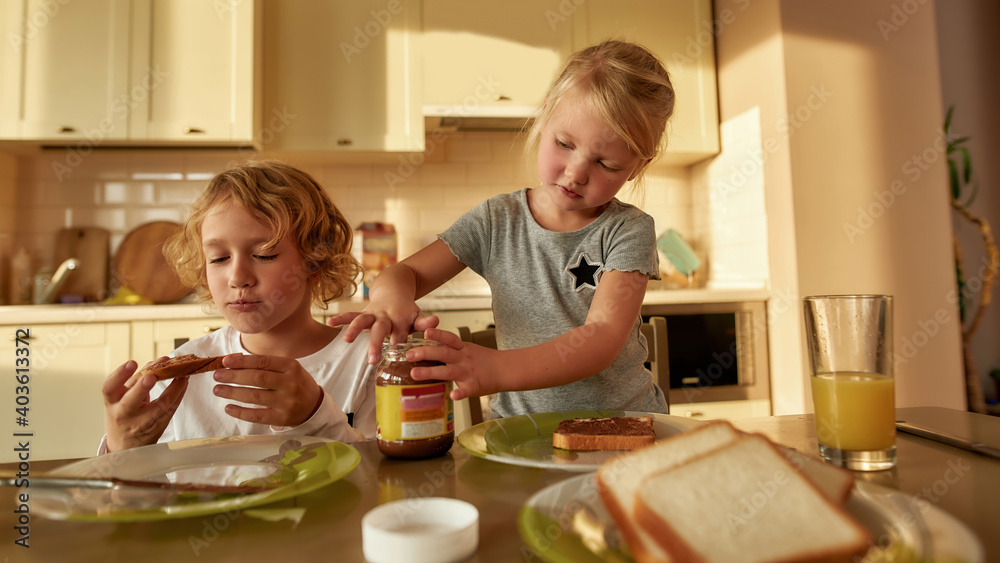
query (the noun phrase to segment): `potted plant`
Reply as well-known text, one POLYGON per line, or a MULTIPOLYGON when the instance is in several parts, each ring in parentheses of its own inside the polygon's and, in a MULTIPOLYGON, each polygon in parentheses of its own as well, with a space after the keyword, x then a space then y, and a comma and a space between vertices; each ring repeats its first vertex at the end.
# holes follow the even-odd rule
POLYGON ((943 128, 947 143, 946 150, 949 170, 951 206, 959 215, 976 227, 983 241, 987 264, 981 279, 981 289, 976 300, 969 287, 963 265, 962 249, 957 237, 953 235, 955 258, 955 268, 962 328, 964 371, 969 411, 987 414, 982 384, 971 348, 971 339, 991 301, 991 291, 1000 263, 1000 255, 987 220, 972 213, 970 207, 978 193, 978 186, 974 183, 971 156, 966 145, 970 137, 951 138, 950 129, 954 107, 949 107, 943 128))

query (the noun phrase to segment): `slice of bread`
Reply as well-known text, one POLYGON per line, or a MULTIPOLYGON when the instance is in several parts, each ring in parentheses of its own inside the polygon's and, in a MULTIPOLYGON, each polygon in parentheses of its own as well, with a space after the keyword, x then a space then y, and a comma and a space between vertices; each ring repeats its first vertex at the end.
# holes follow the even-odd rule
POLYGON ((564 420, 560 422, 552 437, 554 447, 569 450, 633 450, 652 444, 655 440, 655 433, 653 429, 653 418, 648 416, 632 417, 585 418, 564 420))
POLYGON ((871 540, 869 533, 851 518, 842 508, 825 497, 814 484, 793 466, 779 449, 762 436, 743 436, 726 447, 717 449, 681 465, 659 472, 643 480, 636 490, 634 521, 667 552, 672 560, 719 562, 744 561, 809 561, 848 558, 865 552, 871 540))
POLYGON ((604 463, 596 473, 597 489, 604 505, 616 523, 626 542, 634 559, 641 563, 652 561, 665 561, 669 560, 664 550, 644 530, 633 523, 634 500, 639 487, 649 476, 679 465, 737 440, 742 434, 726 421, 715 421, 690 431, 664 439, 652 446, 619 456, 604 463))
POLYGON ((163 380, 222 369, 224 356, 207 357, 203 358, 193 354, 187 354, 170 358, 158 363, 150 365, 136 372, 132 377, 133 382, 149 372, 156 376, 158 380, 163 380))

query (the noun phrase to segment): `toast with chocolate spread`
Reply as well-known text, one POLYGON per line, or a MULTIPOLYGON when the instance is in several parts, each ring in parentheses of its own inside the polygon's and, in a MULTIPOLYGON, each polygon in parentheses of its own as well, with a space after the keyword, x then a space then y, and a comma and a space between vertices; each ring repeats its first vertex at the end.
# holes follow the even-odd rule
POLYGON ((553 447, 570 450, 634 450, 651 444, 656 440, 653 428, 653 418, 648 416, 638 417, 619 417, 570 419, 561 421, 553 434, 553 447))

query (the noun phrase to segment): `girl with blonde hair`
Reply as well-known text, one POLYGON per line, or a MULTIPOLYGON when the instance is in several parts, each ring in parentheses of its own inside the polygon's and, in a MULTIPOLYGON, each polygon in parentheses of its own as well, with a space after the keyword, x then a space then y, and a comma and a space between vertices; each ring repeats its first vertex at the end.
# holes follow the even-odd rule
POLYGON ((666 144, 663 133, 673 110, 674 95, 668 74, 654 55, 639 45, 609 40, 574 54, 553 86, 529 136, 531 150, 536 150, 540 186, 490 198, 462 217, 435 242, 379 274, 370 291, 370 303, 362 312, 335 316, 330 323, 350 323, 343 338, 350 341, 370 328, 369 361, 374 364, 379 354, 378 345, 386 335, 400 342, 414 329, 446 345, 410 350, 410 361, 435 360, 447 365, 412 369, 413 379, 443 379, 457 382, 452 399, 491 394, 491 413, 499 416, 574 409, 617 409, 665 413, 665 396, 644 367, 648 346, 640 332, 640 309, 648 279, 659 279, 653 217, 615 197, 626 183, 638 181, 666 144), (498 351, 462 342, 455 334, 437 329, 437 317, 423 317, 415 301, 468 267, 485 278, 491 287, 498 351))

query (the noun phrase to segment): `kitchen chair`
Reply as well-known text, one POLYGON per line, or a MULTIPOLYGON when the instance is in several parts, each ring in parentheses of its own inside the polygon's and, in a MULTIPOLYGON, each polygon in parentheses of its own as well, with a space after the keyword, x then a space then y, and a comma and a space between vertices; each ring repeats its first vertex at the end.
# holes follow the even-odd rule
MULTIPOLYGON (((665 317, 655 316, 640 325, 640 329, 647 342, 648 353, 647 358, 653 381, 661 386, 667 405, 667 410, 669 414, 669 371, 667 325, 665 317)), ((488 412, 488 396, 464 399, 455 403, 456 432, 466 427, 481 423, 484 419, 483 403, 486 402, 486 412, 488 412)), ((459 327, 458 332, 462 341, 474 343, 485 347, 496 348, 495 328, 491 328, 473 333, 468 327, 459 327)))
POLYGON ((640 329, 647 342, 648 351, 647 360, 652 374, 653 382, 661 386, 667 405, 667 410, 669 414, 669 390, 670 386, 667 326, 665 317, 654 315, 640 325, 640 329))
MULTIPOLYGON (((489 395, 481 397, 473 397, 462 400, 455 403, 456 425, 456 432, 458 432, 459 423, 462 422, 471 427, 484 421, 483 403, 486 402, 486 412, 488 412, 489 395)), ((467 327, 457 327, 461 341, 473 343, 477 345, 497 349, 495 328, 488 328, 481 331, 473 332, 467 327)))

